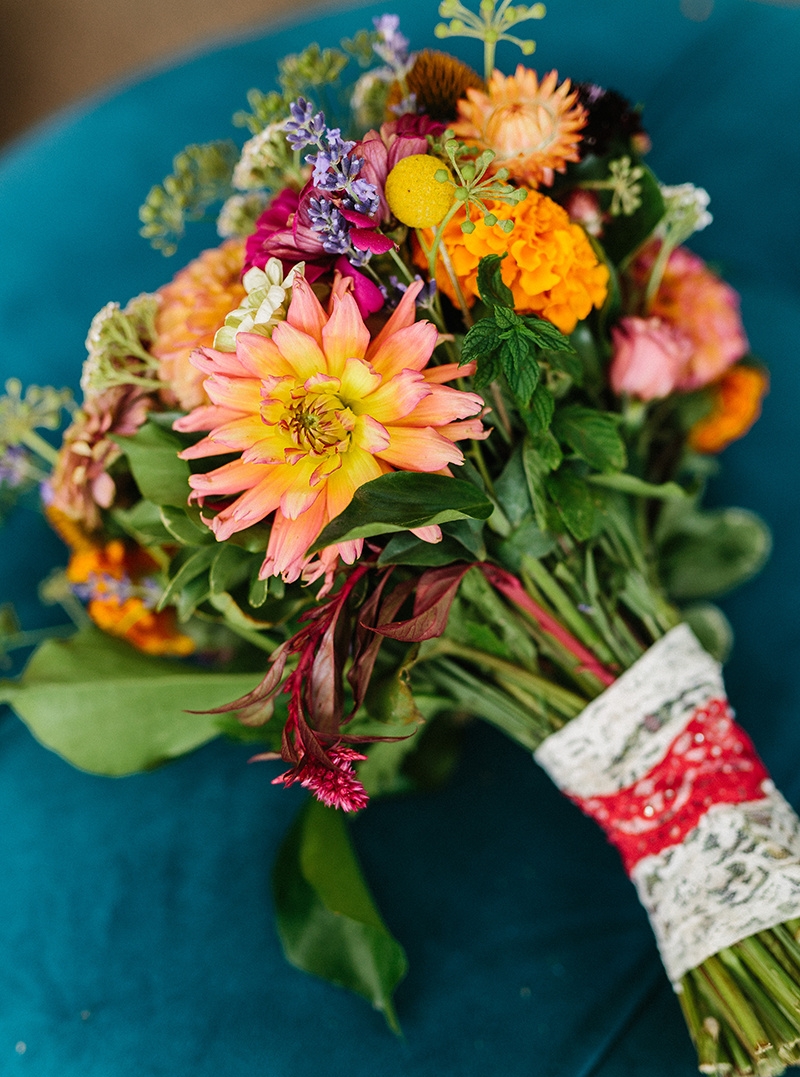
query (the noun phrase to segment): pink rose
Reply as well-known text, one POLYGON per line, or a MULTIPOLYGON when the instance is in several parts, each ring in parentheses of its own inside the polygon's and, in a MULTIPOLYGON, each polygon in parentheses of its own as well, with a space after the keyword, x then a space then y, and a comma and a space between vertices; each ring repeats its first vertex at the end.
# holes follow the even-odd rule
POLYGON ((665 397, 677 387, 684 376, 693 351, 692 342, 686 335, 658 317, 643 318, 630 316, 622 319, 611 331, 614 352, 610 368, 610 384, 617 395, 627 394, 645 401, 665 397))
MULTIPOLYGON (((738 293, 710 270, 703 260, 685 247, 679 247, 670 254, 664 274, 649 309, 650 313, 666 320, 692 342, 692 353, 681 375, 677 388, 682 391, 691 391, 715 381, 731 366, 747 353, 749 345, 741 322, 738 293)), ((632 266, 633 279, 642 282, 646 280, 658 251, 658 242, 648 245, 632 266)))

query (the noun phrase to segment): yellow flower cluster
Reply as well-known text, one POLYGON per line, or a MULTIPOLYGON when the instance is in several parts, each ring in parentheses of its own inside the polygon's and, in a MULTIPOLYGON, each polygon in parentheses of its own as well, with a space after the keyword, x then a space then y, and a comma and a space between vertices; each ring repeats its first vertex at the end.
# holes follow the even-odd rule
POLYGON ((513 293, 515 308, 520 313, 533 313, 551 322, 565 334, 572 333, 578 321, 587 317, 592 308, 602 306, 608 291, 609 270, 598 259, 584 231, 570 220, 565 210, 549 198, 535 191, 529 191, 526 199, 515 206, 499 203, 487 203, 488 208, 498 220, 513 219, 515 228, 508 234, 498 227, 488 227, 480 219, 471 233, 462 233, 463 213, 457 213, 445 227, 442 242, 445 251, 439 255, 436 268, 437 285, 453 302, 458 302, 453 277, 457 282, 466 303, 471 306, 478 297, 477 272, 481 258, 493 254, 505 257, 502 263, 502 278, 513 293))

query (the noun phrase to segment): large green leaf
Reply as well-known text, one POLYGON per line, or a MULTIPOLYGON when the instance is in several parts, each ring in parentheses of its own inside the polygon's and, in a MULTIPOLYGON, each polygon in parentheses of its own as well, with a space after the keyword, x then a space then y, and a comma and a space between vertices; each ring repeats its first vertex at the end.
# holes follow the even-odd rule
POLYGON ((324 529, 312 547, 311 552, 339 542, 469 518, 487 519, 492 513, 492 504, 471 482, 446 476, 408 472, 391 472, 363 485, 357 489, 349 506, 324 529))
POLYGON ((392 1030, 400 1031, 392 1000, 393 991, 407 971, 405 953, 383 923, 364 880, 351 844, 344 815, 311 799, 304 806, 279 851, 273 875, 277 927, 287 959, 297 967, 362 995, 383 1013, 392 1030))
POLYGON ((691 512, 682 517, 679 525, 663 542, 661 552, 662 575, 669 595, 680 602, 721 595, 751 578, 762 568, 771 551, 771 536, 768 528, 758 516, 741 508, 728 508, 709 512, 691 512))
POLYGON ((189 480, 190 469, 187 463, 177 455, 186 445, 176 434, 147 421, 133 437, 118 436, 114 439, 126 455, 138 487, 144 498, 158 505, 186 506, 190 491, 189 480))
POLYGON ((258 674, 208 673, 185 663, 147 656, 91 627, 66 640, 48 640, 35 651, 19 681, 0 681, 0 700, 8 702, 41 742, 79 768, 95 773, 117 776, 145 770, 193 750, 219 734, 219 720, 215 715, 186 713, 221 705, 253 689, 258 674))

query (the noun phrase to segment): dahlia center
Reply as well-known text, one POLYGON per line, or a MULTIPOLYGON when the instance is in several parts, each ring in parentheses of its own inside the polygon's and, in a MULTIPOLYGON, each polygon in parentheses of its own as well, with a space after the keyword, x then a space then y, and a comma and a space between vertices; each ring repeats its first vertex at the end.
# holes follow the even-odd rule
POLYGON ((341 400, 334 391, 309 391, 304 386, 296 388, 291 394, 284 412, 277 425, 293 444, 285 449, 286 462, 294 463, 306 455, 327 456, 344 452, 349 446, 356 418, 352 411, 341 400))

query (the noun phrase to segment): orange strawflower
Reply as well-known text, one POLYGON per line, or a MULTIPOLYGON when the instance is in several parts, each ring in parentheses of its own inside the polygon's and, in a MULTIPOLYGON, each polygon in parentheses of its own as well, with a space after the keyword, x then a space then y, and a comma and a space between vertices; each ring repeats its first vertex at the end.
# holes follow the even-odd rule
POLYGON ((466 99, 458 102, 459 120, 453 126, 455 136, 478 148, 492 150, 496 155, 492 169, 506 168, 511 176, 527 186, 552 185, 555 171, 564 173, 567 162, 579 161, 580 130, 586 125, 587 115, 568 79, 559 85, 557 71, 551 71, 539 82, 536 72, 519 64, 514 75, 506 76, 496 69, 488 83, 488 92, 473 88, 466 89, 466 99))
POLYGON ((693 426, 689 435, 689 443, 696 451, 709 454, 719 452, 733 441, 744 436, 761 414, 761 403, 768 390, 769 383, 767 373, 762 369, 741 364, 727 370, 717 382, 708 387, 712 394, 712 407, 710 413, 693 426))
POLYGON ((72 553, 67 569, 67 577, 77 595, 87 601, 87 611, 94 622, 108 634, 122 638, 144 653, 155 655, 186 656, 194 651, 194 641, 178 630, 174 609, 169 608, 156 612, 153 607, 158 600, 160 589, 153 577, 155 563, 147 552, 140 548, 127 549, 121 541, 114 540, 102 546, 82 545, 72 553))
MULTIPOLYGON (((586 318, 593 307, 600 307, 606 298, 609 276, 608 267, 600 263, 583 229, 571 222, 565 210, 546 196, 530 190, 526 199, 515 206, 499 203, 487 203, 487 207, 499 220, 514 219, 513 231, 507 234, 498 227, 488 227, 479 219, 473 232, 466 234, 460 231, 465 212, 458 212, 445 227, 442 243, 465 300, 470 307, 478 297, 477 272, 480 259, 489 254, 506 255, 501 266, 502 278, 513 294, 516 311, 523 313, 534 313, 551 322, 566 334, 571 333, 579 320, 586 318)), ((440 255, 436 268, 437 285, 453 302, 458 301, 452 280, 440 255)))
POLYGON ((244 258, 244 240, 231 238, 217 248, 207 250, 178 273, 172 281, 157 292, 161 300, 156 319, 157 339, 150 349, 160 361, 159 376, 166 386, 162 394, 166 403, 187 410, 208 402, 202 387, 203 374, 189 363, 189 355, 198 347, 212 346, 215 334, 227 315, 238 307, 247 292, 241 282, 244 258))

